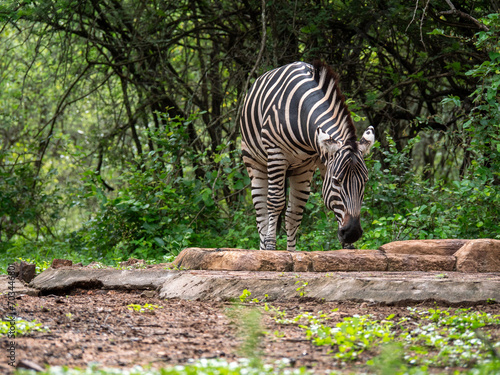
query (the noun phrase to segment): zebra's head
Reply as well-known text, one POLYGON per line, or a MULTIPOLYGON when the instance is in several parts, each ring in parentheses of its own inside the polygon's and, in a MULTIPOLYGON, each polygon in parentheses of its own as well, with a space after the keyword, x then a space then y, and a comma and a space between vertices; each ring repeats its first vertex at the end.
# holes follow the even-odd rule
POLYGON ((323 161, 326 167, 322 189, 324 202, 327 208, 333 211, 339 224, 338 231, 338 236, 343 248, 353 248, 352 244, 358 240, 363 234, 360 222, 360 212, 363 199, 365 186, 368 179, 368 172, 363 157, 368 154, 374 142, 374 129, 371 125, 365 132, 359 142, 355 140, 343 141, 337 141, 318 127, 317 138, 321 151, 323 161))

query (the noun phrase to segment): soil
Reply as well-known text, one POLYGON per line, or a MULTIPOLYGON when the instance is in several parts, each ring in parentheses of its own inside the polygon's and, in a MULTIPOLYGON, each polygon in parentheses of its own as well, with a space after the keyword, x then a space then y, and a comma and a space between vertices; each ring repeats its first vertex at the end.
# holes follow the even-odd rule
MULTIPOLYGON (((238 331, 242 326, 231 312, 235 305, 228 302, 189 301, 176 299, 165 300, 152 297, 146 292, 127 292, 111 290, 86 290, 78 289, 65 296, 51 295, 38 297, 17 295, 18 315, 29 322, 35 319, 50 330, 46 332, 36 332, 26 336, 16 338, 16 361, 27 359, 40 365, 84 367, 95 361, 105 367, 116 367, 129 368, 135 365, 150 365, 155 368, 187 363, 190 359, 209 358, 225 358, 230 361, 240 357, 239 348, 242 341, 238 331), (151 313, 141 313, 129 310, 126 305, 147 303, 162 306, 151 313)), ((271 362, 284 357, 291 359, 294 366, 314 368, 316 373, 343 367, 332 358, 328 347, 315 347, 306 339, 305 331, 294 324, 278 325, 271 317, 272 313, 262 310, 262 326, 268 334, 263 335, 260 346, 264 361, 271 362)), ((372 314, 379 320, 391 314, 400 317, 410 315, 406 306, 387 306, 364 303, 347 302, 337 303, 321 303, 298 298, 294 301, 284 303, 272 302, 273 306, 287 311, 287 317, 291 318, 303 312, 317 312, 321 310, 329 315, 332 322, 340 321, 345 317, 357 314, 372 314)), ((500 304, 473 306, 473 309, 500 314, 500 304)), ((0 299, 0 313, 2 317, 7 316, 7 298, 4 294, 0 299)), ((2 358, 0 362, 0 373, 8 373, 11 369, 2 358)), ((7 349, 7 339, 4 335, 0 340, 3 359, 7 349)), ((349 364, 351 370, 360 368, 367 358, 360 358, 360 363, 349 364)), ((416 305, 420 308, 436 307, 434 303, 416 305)))

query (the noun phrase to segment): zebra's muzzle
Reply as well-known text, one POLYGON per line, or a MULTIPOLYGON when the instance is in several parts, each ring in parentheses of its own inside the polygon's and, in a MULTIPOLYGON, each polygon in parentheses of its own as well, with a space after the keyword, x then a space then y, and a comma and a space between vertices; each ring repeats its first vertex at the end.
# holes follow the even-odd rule
POLYGON ((344 223, 344 225, 339 227, 338 232, 338 236, 339 240, 343 246, 346 245, 350 245, 360 239, 363 233, 361 226, 359 217, 357 218, 350 216, 346 216, 344 223))

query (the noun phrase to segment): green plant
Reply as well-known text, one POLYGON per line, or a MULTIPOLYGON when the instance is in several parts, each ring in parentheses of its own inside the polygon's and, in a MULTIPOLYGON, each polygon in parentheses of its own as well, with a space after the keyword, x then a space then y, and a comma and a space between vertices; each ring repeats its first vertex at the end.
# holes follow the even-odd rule
POLYGON ((242 293, 239 297, 240 301, 243 303, 249 302, 248 301, 251 295, 251 292, 246 289, 244 289, 242 293))
POLYGON ((143 313, 145 312, 150 313, 154 313, 155 308, 156 309, 161 309, 164 307, 162 306, 147 303, 143 305, 137 304, 131 304, 127 305, 128 310, 143 313))
POLYGON ((308 325, 301 325, 306 331, 306 336, 316 345, 329 345, 336 348, 334 357, 340 360, 353 360, 359 357, 365 350, 369 350, 383 343, 389 342, 393 340, 394 334, 391 329, 393 325, 392 318, 394 317, 389 317, 385 320, 380 322, 375 320, 369 315, 348 317, 343 319, 343 322, 337 324, 333 327, 323 324, 321 318, 305 315, 308 321, 308 325))
POLYGON ((19 336, 31 334, 33 332, 49 332, 48 328, 44 327, 41 323, 37 323, 36 320, 31 321, 27 321, 21 318, 10 320, 0 320, 0 335, 4 336, 11 332, 11 328, 13 325, 15 329, 14 332, 15 336, 19 336))
POLYGON ((298 281, 295 282, 295 285, 300 284, 301 284, 296 290, 299 294, 300 297, 304 297, 306 294, 306 292, 305 288, 307 287, 308 283, 308 282, 298 280, 298 281))

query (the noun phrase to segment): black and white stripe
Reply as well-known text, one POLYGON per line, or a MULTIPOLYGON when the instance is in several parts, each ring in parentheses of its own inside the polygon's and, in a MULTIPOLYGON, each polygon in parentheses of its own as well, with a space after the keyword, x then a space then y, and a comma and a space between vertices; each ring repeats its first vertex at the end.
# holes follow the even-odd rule
POLYGON ((246 97, 240 123, 242 135, 242 154, 252 183, 252 197, 257 215, 257 224, 260 236, 260 248, 274 250, 276 246, 276 228, 279 215, 285 205, 285 179, 289 178, 290 190, 286 213, 287 249, 294 252, 296 245, 296 235, 308 197, 313 173, 319 167, 323 177, 323 198, 327 207, 334 211, 339 224, 338 237, 344 246, 351 246, 361 235, 359 216, 368 173, 363 158, 374 143, 374 130, 370 126, 360 141, 356 142, 356 132, 349 112, 339 88, 337 75, 324 63, 316 61, 313 65, 297 62, 267 72, 256 80, 246 97))

